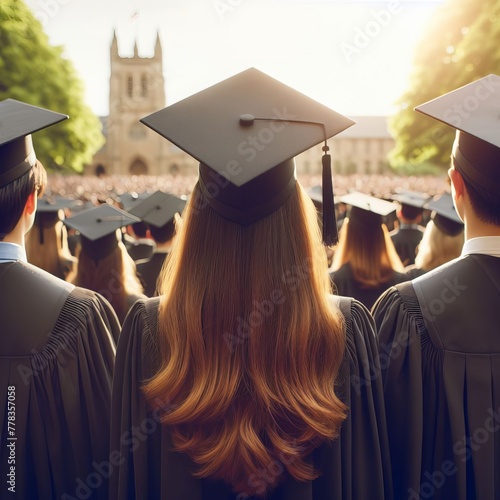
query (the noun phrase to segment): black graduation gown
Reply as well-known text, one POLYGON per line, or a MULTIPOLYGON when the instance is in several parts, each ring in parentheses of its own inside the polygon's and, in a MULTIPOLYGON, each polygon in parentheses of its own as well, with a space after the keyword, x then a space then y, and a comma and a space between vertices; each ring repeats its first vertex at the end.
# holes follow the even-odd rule
POLYGON ((415 263, 414 265, 408 266, 405 269, 405 274, 406 276, 408 281, 412 280, 420 276, 424 275, 427 271, 424 270, 415 266, 415 263))
POLYGON ((379 333, 380 351, 396 498, 423 498, 463 500, 468 499, 500 499, 500 258, 483 255, 470 255, 455 260, 412 281, 391 289, 378 301, 373 310, 379 333))
MULTIPOLYGON (((160 298, 137 302, 126 320, 119 341, 113 386, 111 448, 116 455, 115 466, 110 478, 110 499, 215 500, 242 500, 223 483, 197 479, 190 473, 195 469, 187 456, 172 451, 168 427, 160 425, 158 416, 148 410, 140 388, 143 381, 155 373, 158 365, 157 332, 156 319, 160 298)), ((349 416, 343 424, 339 438, 330 445, 325 445, 315 451, 312 458, 322 474, 316 481, 301 483, 286 477, 267 500, 343 500, 392 499, 391 481, 381 381, 372 319, 362 304, 343 297, 339 302, 346 318, 346 344, 345 359, 339 375, 339 396, 349 408, 349 416)))
POLYGON ((419 245, 424 233, 424 228, 417 225, 411 225, 411 227, 401 227, 390 234, 396 250, 404 266, 414 264, 418 245, 419 245))
POLYGON ((98 471, 109 458, 109 426, 112 378, 115 352, 114 336, 119 337, 119 323, 108 302, 93 292, 75 287, 31 265, 20 262, 0 263, 0 331, 2 338, 0 345, 0 423, 1 427, 0 468, 1 472, 0 497, 33 500, 88 498, 107 498, 106 471, 98 471), (9 483, 9 472, 14 479, 9 483))
POLYGON ((330 277, 334 285, 334 292, 341 296, 352 297, 359 301, 369 309, 370 309, 383 292, 395 284, 400 283, 408 279, 404 274, 394 271, 390 279, 376 287, 367 287, 361 284, 355 279, 350 265, 347 263, 336 271, 330 273, 330 277))
POLYGON ((167 253, 155 252, 149 260, 137 263, 137 269, 138 275, 144 285, 144 292, 147 297, 151 297, 155 296, 157 280, 165 260, 168 254, 167 253))

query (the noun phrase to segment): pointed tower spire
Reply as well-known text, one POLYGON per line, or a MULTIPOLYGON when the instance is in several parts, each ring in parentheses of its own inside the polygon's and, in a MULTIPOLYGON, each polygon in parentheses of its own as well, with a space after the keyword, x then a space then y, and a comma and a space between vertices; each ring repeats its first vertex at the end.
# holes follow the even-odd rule
POLYGON ((134 57, 138 57, 138 52, 137 39, 135 39, 134 44, 134 57))
POLYGON ((159 35, 159 31, 157 29, 157 34, 154 53, 154 58, 159 58, 161 61, 162 57, 162 50, 161 43, 159 35))
POLYGON ((118 45, 116 33, 116 29, 113 29, 113 37, 110 50, 111 54, 110 53, 112 60, 113 58, 117 58, 119 57, 118 52, 118 45))

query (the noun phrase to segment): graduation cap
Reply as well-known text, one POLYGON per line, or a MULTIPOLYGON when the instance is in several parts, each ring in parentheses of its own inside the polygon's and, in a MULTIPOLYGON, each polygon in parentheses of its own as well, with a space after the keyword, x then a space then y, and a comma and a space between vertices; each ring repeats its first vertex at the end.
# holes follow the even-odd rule
POLYGON ((140 219, 126 212, 111 205, 104 204, 102 205, 85 211, 64 220, 65 225, 78 231, 81 235, 82 250, 90 256, 96 262, 109 254, 115 249, 118 244, 118 239, 115 232, 122 227, 140 221, 140 219))
POLYGON ((438 120, 457 129, 457 134, 453 148, 452 157, 455 167, 471 185, 479 187, 489 192, 498 193, 500 188, 500 77, 492 74, 416 107, 415 110, 438 120))
POLYGON ((445 194, 435 196, 430 202, 426 204, 426 208, 432 211, 431 218, 436 226, 443 232, 451 236, 455 236, 461 233, 464 229, 464 225, 455 208, 452 197, 449 193, 443 193, 445 194))
POLYGON ((424 208, 425 203, 429 200, 429 196, 423 193, 402 190, 393 195, 391 199, 398 202, 402 205, 406 205, 411 206, 417 208, 424 208))
POLYGON ((340 197, 340 201, 350 206, 349 215, 348 214, 349 221, 359 224, 367 228, 380 225, 383 221, 383 217, 390 215, 396 211, 396 207, 394 203, 359 192, 353 192, 340 197))
POLYGON ((175 213, 182 213, 186 203, 186 199, 178 197, 174 195, 160 191, 156 191, 131 209, 130 208, 129 213, 139 218, 148 224, 157 227, 162 227, 174 219, 175 213))
POLYGON ((132 192, 128 193, 124 193, 119 196, 119 200, 124 210, 128 212, 134 207, 136 206, 148 197, 152 193, 145 192, 143 193, 132 192))
POLYGON ((35 165, 36 157, 33 146, 31 134, 69 118, 68 116, 24 103, 13 99, 7 99, 0 102, 0 188, 6 186, 26 173, 35 165))
POLYGON ((56 213, 60 210, 71 207, 75 204, 75 200, 67 198, 60 196, 53 196, 45 195, 37 201, 37 213, 56 213))
POLYGON ((249 225, 274 212, 284 203, 294 188, 296 182, 294 156, 324 141, 323 172, 323 203, 324 207, 323 236, 325 243, 331 244, 337 239, 336 231, 330 155, 325 141, 356 123, 254 68, 250 68, 217 84, 142 119, 143 123, 195 158, 200 162, 199 173, 199 184, 205 200, 222 217, 241 225, 249 225))
POLYGON ((404 217, 408 219, 415 219, 419 215, 423 213, 425 203, 429 200, 429 196, 423 193, 416 192, 410 191, 402 190, 391 196, 391 199, 398 202, 401 206, 401 209, 404 217))

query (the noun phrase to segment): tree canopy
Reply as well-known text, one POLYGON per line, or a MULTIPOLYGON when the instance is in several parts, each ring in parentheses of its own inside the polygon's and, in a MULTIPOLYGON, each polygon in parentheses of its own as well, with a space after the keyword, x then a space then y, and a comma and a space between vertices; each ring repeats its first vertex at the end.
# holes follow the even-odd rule
POLYGON ((1 0, 0 5, 0 100, 11 98, 69 115, 70 119, 59 124, 36 133, 33 137, 37 156, 49 171, 66 170, 81 172, 85 164, 90 162, 93 155, 104 143, 100 121, 84 102, 83 86, 71 62, 63 57, 63 47, 51 46, 41 24, 22 0, 1 0))
POLYGON ((396 145, 390 156, 391 167, 416 174, 430 166, 448 168, 451 149, 455 134, 454 129, 414 111, 414 107, 492 73, 500 75, 500 0, 483 0, 479 2, 467 0, 447 0, 436 12, 416 49, 410 87, 398 101, 399 110, 392 119, 390 123, 391 132, 395 138, 396 145))

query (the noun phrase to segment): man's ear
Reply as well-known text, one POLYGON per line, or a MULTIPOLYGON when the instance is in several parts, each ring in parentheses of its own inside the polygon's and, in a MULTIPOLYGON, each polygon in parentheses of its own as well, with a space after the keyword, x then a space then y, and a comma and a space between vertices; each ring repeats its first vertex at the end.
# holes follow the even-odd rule
POLYGON ((30 215, 33 214, 37 207, 37 192, 33 191, 29 196, 26 202, 25 206, 25 210, 29 216, 30 215))
POLYGON ((455 200, 458 200, 459 198, 464 196, 465 192, 465 187, 462 176, 460 174, 454 167, 451 167, 448 172, 450 178, 454 193, 455 200))

